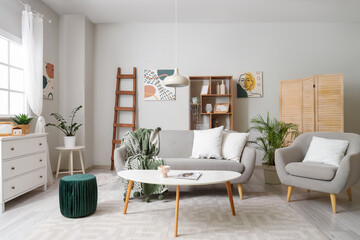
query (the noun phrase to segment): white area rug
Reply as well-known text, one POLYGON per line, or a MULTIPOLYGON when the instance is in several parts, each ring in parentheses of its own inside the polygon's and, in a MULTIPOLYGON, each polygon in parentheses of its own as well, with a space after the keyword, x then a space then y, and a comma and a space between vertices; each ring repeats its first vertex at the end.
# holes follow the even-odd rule
MULTIPOLYGON (((248 240, 287 239, 291 240, 310 239, 314 240, 327 239, 317 229, 289 207, 289 204, 279 197, 265 193, 254 193, 246 194, 246 199, 241 201, 234 190, 234 200, 236 216, 232 216, 228 197, 225 191, 199 191, 180 194, 180 211, 179 216, 178 239, 241 239, 248 240)), ((55 213, 45 220, 35 229, 26 235, 23 239, 50 239, 54 240, 59 239, 75 240, 80 239, 104 239, 108 240, 117 239, 173 239, 174 230, 175 196, 173 192, 169 193, 164 201, 154 200, 150 203, 146 203, 141 199, 130 199, 127 215, 122 214, 123 209, 122 192, 117 190, 103 190, 99 187, 99 200, 97 210, 93 215, 78 219, 69 219, 62 216, 60 212, 55 213)), ((117 183, 120 187, 122 184, 117 183)))
POLYGON ((98 174, 93 174, 96 176, 97 184, 98 187, 108 184, 113 183, 120 181, 121 178, 119 176, 109 173, 96 173, 98 174))

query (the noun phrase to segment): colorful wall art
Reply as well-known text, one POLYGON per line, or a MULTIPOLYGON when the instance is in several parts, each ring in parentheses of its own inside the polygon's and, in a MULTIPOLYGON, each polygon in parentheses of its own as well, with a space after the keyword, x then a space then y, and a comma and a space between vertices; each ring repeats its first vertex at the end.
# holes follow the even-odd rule
POLYGON ((53 100, 54 98, 54 65, 50 63, 46 63, 45 61, 44 66, 43 85, 43 98, 53 100))
POLYGON ((257 71, 253 72, 242 72, 238 75, 237 80, 237 98, 258 97, 262 97, 263 95, 263 72, 261 71, 257 71))
POLYGON ((153 100, 157 101, 162 100, 176 100, 176 93, 175 88, 171 87, 166 87, 164 84, 164 79, 168 76, 173 75, 174 71, 173 69, 169 70, 170 69, 155 70, 145 69, 144 72, 144 96, 145 100, 153 100))

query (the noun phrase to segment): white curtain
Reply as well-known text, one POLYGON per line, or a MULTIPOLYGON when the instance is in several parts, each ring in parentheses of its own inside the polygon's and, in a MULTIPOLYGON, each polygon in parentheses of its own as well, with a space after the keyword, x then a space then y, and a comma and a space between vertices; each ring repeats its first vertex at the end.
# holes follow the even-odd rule
MULTIPOLYGON (((35 133, 45 133, 45 119, 41 116, 43 105, 43 71, 43 18, 39 13, 33 14, 29 5, 25 5, 25 9, 22 13, 22 41, 25 53, 24 60, 24 72, 25 92, 29 106, 32 111, 37 117, 37 121, 35 131, 35 133)), ((50 162, 48 145, 47 144, 48 168, 48 183, 53 184, 53 177, 50 162)))

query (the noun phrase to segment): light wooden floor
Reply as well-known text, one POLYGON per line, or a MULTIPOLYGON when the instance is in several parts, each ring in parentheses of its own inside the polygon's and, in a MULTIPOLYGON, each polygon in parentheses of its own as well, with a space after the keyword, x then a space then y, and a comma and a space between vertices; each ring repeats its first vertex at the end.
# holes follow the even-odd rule
MULTIPOLYGON (((247 194, 249 193, 266 192, 284 198, 284 204, 288 204, 293 210, 304 217, 330 239, 349 240, 360 239, 360 183, 352 188, 353 198, 352 202, 348 201, 347 196, 345 192, 339 195, 337 199, 338 214, 332 214, 329 194, 314 192, 307 192, 306 190, 294 188, 290 204, 286 202, 286 193, 287 187, 282 185, 264 185, 263 172, 261 168, 256 168, 254 173, 249 183, 244 186, 244 202, 247 198, 256 196, 256 194, 247 194)), ((52 215, 55 211, 59 211, 58 202, 58 179, 54 185, 50 186, 47 191, 35 190, 9 202, 6 205, 6 212, 0 215, 0 239, 21 239, 20 237, 30 231, 52 215)), ((107 190, 113 190, 117 191, 121 186, 120 182, 106 185, 101 187, 107 190)), ((105 170, 96 169, 89 173, 109 172, 105 170)), ((234 197, 238 197, 236 189, 233 189, 234 197)))

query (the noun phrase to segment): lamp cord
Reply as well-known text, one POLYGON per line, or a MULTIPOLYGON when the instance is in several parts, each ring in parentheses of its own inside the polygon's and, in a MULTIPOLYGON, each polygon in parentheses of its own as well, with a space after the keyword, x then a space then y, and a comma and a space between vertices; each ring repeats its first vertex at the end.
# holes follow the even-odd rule
POLYGON ((175 67, 179 67, 177 66, 178 56, 178 15, 177 6, 178 8, 177 4, 177 0, 175 0, 175 67))

